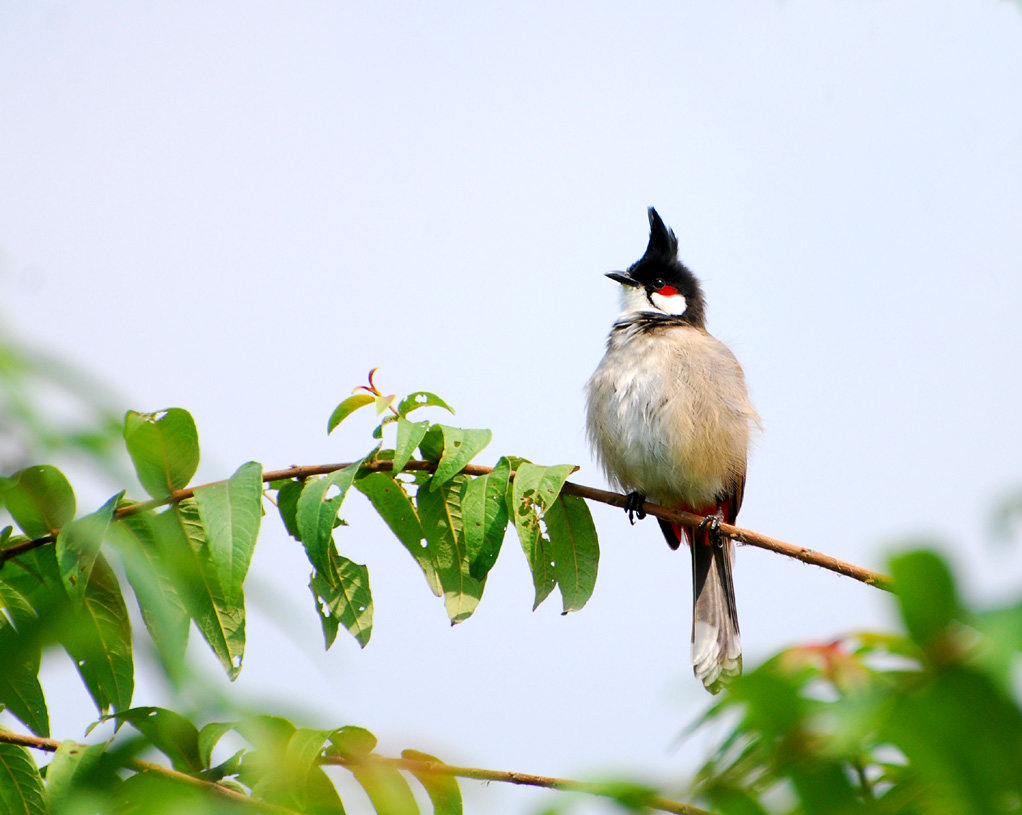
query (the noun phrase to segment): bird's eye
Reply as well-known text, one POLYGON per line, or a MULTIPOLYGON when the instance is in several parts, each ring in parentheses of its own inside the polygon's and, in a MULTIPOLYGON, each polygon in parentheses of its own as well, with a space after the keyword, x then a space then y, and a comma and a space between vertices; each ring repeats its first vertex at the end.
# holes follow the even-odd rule
POLYGON ((665 287, 666 283, 662 278, 657 278, 652 283, 652 287, 656 292, 665 287))

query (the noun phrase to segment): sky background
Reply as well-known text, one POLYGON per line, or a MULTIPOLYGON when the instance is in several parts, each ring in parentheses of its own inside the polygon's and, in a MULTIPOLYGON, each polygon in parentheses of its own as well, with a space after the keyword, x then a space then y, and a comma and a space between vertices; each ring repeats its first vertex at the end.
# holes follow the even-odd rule
MULTIPOLYGON (((582 391, 617 311, 617 286, 602 275, 636 261, 648 241, 645 207, 653 204, 679 237, 681 257, 705 284, 710 328, 741 360, 765 429, 752 456, 740 525, 880 570, 893 544, 935 540, 959 566, 968 598, 992 604, 1022 584, 1019 550, 991 544, 990 516, 1000 500, 1022 489, 1022 318, 1022 8, 994 0, 564 3, 36 3, 0 2, 0 316, 8 334, 69 359, 112 386, 117 412, 182 406, 194 413, 204 451, 197 483, 223 478, 248 459, 270 468, 356 459, 370 448, 371 416, 356 416, 327 438, 329 412, 376 366, 385 392, 436 391, 459 411, 451 423, 495 432, 479 464, 506 454, 580 466, 576 482, 603 486, 584 443, 582 391)), ((707 737, 676 738, 710 703, 689 667, 690 583, 688 555, 669 551, 652 521, 631 528, 620 510, 593 506, 603 552, 595 595, 583 611, 561 618, 556 596, 532 614, 532 584, 517 539, 510 534, 475 617, 452 630, 413 561, 358 495, 342 511, 351 526, 337 533, 340 552, 369 566, 376 611, 372 641, 363 652, 344 633, 326 654, 307 588, 309 565, 272 514, 266 516, 250 579, 248 645, 243 674, 231 689, 196 634, 189 654, 214 686, 321 727, 358 723, 376 732, 386 753, 413 746, 459 764, 568 777, 629 773, 663 784, 681 784, 705 751, 707 737)), ((893 624, 891 599, 874 589, 757 549, 739 550, 735 578, 747 667, 785 646, 893 624)), ((45 659, 53 734, 79 739, 95 712, 64 655, 45 659)), ((464 782, 467 812, 537 812, 558 795, 464 782)), ((169 699, 141 657, 135 705, 169 699)), ((116 490, 108 483, 75 482, 81 512, 91 511, 116 490)), ((610 812, 609 806, 580 800, 573 812, 610 812)), ((367 811, 352 789, 347 811, 367 811)))

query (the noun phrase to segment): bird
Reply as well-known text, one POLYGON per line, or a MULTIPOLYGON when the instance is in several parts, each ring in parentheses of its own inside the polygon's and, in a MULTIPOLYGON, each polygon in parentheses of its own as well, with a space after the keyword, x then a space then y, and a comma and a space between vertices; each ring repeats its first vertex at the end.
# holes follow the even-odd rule
POLYGON ((606 352, 586 385, 586 436, 609 482, 628 495, 625 505, 631 523, 646 516, 642 507, 645 500, 705 517, 695 529, 659 519, 663 535, 672 550, 686 542, 691 549, 693 582, 693 617, 691 655, 694 673, 708 691, 717 694, 742 673, 741 641, 732 575, 733 544, 720 528, 722 523, 734 524, 743 499, 750 440, 760 427, 760 418, 750 401, 744 373, 733 353, 706 330, 706 300, 698 278, 678 259, 678 239, 652 206, 648 210, 650 237, 644 255, 624 272, 610 272, 605 275, 621 285, 621 310, 607 338, 606 352))

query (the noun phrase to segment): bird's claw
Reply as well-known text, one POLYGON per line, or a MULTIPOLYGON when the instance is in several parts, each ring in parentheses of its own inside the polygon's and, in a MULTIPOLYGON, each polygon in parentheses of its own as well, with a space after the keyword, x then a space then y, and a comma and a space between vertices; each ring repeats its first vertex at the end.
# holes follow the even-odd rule
POLYGON ((643 520, 646 516, 646 512, 642 509, 645 502, 645 496, 638 492, 633 491, 627 495, 624 507, 630 522, 633 526, 636 520, 643 520))
POLYGON ((697 529, 700 530, 708 529, 713 542, 719 545, 722 537, 721 532, 721 526, 724 521, 722 510, 719 507, 715 514, 706 516, 703 519, 698 525, 697 529))

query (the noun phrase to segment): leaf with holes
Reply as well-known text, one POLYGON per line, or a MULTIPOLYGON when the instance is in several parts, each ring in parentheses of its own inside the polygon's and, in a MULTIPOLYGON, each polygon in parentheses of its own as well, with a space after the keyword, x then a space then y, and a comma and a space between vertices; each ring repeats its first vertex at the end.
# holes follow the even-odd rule
POLYGON ((171 408, 153 413, 128 412, 125 417, 124 436, 128 450, 143 488, 154 498, 161 499, 168 497, 173 491, 187 487, 198 466, 200 453, 197 430, 193 418, 185 409, 171 408))
POLYGON ((433 393, 422 391, 410 394, 403 400, 399 404, 397 410, 400 415, 405 416, 409 413, 420 408, 430 406, 434 406, 442 408, 454 415, 455 411, 440 397, 433 393))
POLYGON ((357 564, 339 555, 331 544, 330 574, 324 575, 317 570, 313 575, 309 586, 317 605, 317 609, 323 630, 326 648, 332 646, 340 623, 353 635, 362 648, 368 643, 372 630, 373 606, 368 571, 364 565, 357 564))
POLYGON ((378 472, 367 474, 355 482, 355 487, 366 496, 383 519, 420 566, 433 593, 439 597, 442 593, 442 588, 433 556, 434 552, 426 543, 418 514, 402 483, 388 474, 378 472))
POLYGON ((65 476, 56 468, 49 465, 41 465, 23 469, 8 478, 0 478, 0 496, 17 525, 31 538, 40 538, 57 532, 73 519, 76 509, 74 493, 65 476))
POLYGON ((104 718, 113 718, 119 722, 128 722, 133 726, 155 747, 166 755, 171 761, 175 770, 187 773, 194 773, 204 769, 198 742, 199 731, 186 717, 171 710, 159 707, 137 707, 104 718))
POLYGON ((431 482, 430 490, 435 490, 459 473, 470 463, 472 459, 488 445, 492 438, 492 431, 485 429, 463 429, 442 425, 436 425, 441 431, 443 438, 443 452, 431 482))
POLYGON ((331 573, 330 558, 330 548, 332 544, 332 535, 338 513, 348 490, 357 475, 363 459, 353 463, 347 467, 322 477, 308 479, 298 499, 296 513, 296 524, 309 561, 320 574, 329 579, 331 573), (327 498, 331 490, 336 490, 337 494, 327 498))
POLYGON ((523 461, 517 469, 512 488, 511 511, 522 547, 528 559, 533 576, 535 591, 534 610, 550 594, 557 582, 554 566, 554 557, 547 534, 542 529, 544 512, 554 501, 567 478, 576 468, 570 465, 561 465, 546 467, 523 461))
POLYGON ((485 581, 472 577, 467 546, 465 541, 461 503, 461 495, 467 476, 457 476, 435 490, 427 484, 419 488, 416 498, 420 519, 444 594, 445 607, 452 624, 464 621, 474 612, 482 596, 485 581))
POLYGON ((262 466, 255 462, 249 462, 239 467, 229 480, 197 489, 194 496, 201 520, 206 531, 210 557, 215 567, 226 603, 231 607, 236 603, 249 567, 258 536, 262 512, 262 466))

